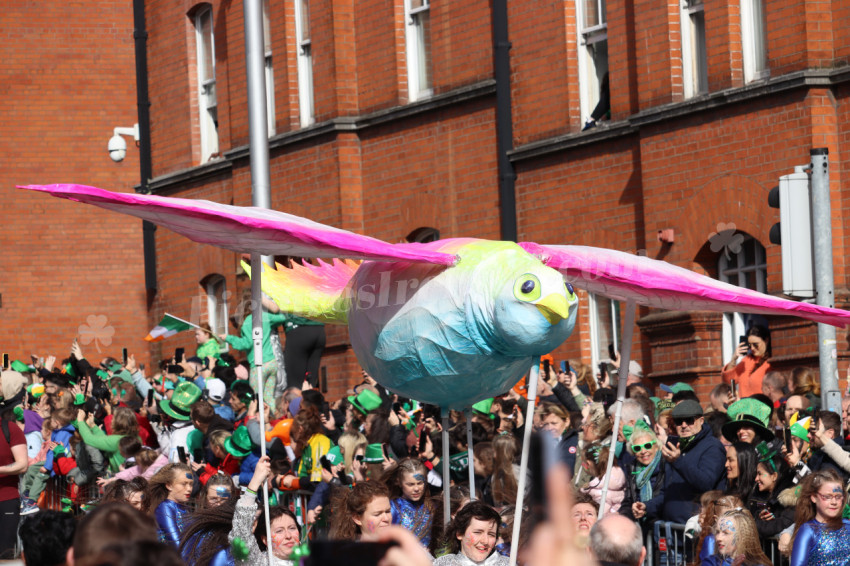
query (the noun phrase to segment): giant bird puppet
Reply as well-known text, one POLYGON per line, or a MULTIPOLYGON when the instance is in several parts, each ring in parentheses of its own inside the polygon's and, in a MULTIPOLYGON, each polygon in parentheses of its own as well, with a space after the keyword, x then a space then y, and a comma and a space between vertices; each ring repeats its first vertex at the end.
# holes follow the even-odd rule
MULTIPOLYGON (((337 259, 288 269, 263 270, 263 289, 285 310, 328 323, 347 324, 354 353, 364 368, 382 385, 400 395, 441 406, 442 410, 468 408, 475 402, 506 392, 531 368, 530 390, 535 390, 537 359, 567 340, 574 327, 578 305, 573 286, 614 299, 626 301, 633 311, 635 303, 662 309, 728 311, 797 316, 841 327, 850 323, 850 312, 777 298, 718 281, 664 262, 607 249, 579 246, 503 242, 469 238, 449 239, 423 244, 391 244, 281 212, 258 208, 226 205, 206 201, 112 192, 76 184, 21 187, 131 215, 171 229, 197 242, 219 246, 236 252, 337 259)), ((533 391, 529 391, 529 415, 533 405, 533 391)), ((631 337, 628 319, 624 332, 631 337)), ((524 448, 523 469, 528 459, 524 448)), ((619 403, 625 394, 620 387, 619 403)))

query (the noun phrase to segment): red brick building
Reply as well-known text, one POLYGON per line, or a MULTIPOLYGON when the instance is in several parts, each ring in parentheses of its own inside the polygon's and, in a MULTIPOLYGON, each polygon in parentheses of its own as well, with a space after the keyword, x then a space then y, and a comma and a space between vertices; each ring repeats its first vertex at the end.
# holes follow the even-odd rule
POLYGON ((88 358, 98 360, 105 355, 120 356, 123 346, 147 359, 147 344, 143 339, 148 330, 147 302, 142 257, 142 222, 86 209, 78 205, 14 189, 17 184, 75 182, 131 192, 139 180, 139 157, 130 138, 126 159, 118 164, 109 159, 107 143, 116 127, 132 127, 137 121, 133 36, 133 14, 129 3, 122 0, 96 0, 80 3, 56 2, 8 2, 0 14, 3 59, 0 65, 0 98, 4 110, 0 127, 0 193, 3 199, 0 227, 3 273, 0 279, 0 350, 27 363, 32 355, 66 357, 76 335, 88 358))
MULTIPOLYGON (((768 242, 768 232, 779 213, 767 206, 767 194, 781 176, 807 161, 811 147, 829 147, 837 306, 847 306, 847 239, 842 214, 850 204, 845 181, 850 47, 850 5, 842 1, 762 0, 617 1, 573 0, 514 0, 508 3, 512 148, 508 153, 515 175, 516 210, 499 197, 497 85, 494 70, 493 24, 500 2, 450 2, 417 0, 268 0, 264 11, 273 208, 393 242, 438 231, 440 237, 500 238, 500 217, 515 217, 518 240, 594 245, 641 253, 775 294, 781 292, 780 248, 768 242), (610 79, 610 117, 591 130, 581 130, 599 100, 606 74, 610 79), (673 230, 672 244, 658 241, 659 230, 673 230)), ((146 2, 154 193, 246 205, 251 204, 242 2, 146 2)), ((159 289, 150 306, 148 326, 166 313, 212 319, 222 329, 249 287, 235 255, 159 230, 156 236, 159 289)), ((702 313, 668 313, 639 309, 635 355, 652 381, 695 380, 701 391, 710 390, 745 323, 744 317, 702 313)), ((584 294, 578 327, 555 357, 596 363, 614 340, 617 305, 584 294)), ((797 319, 771 319, 774 359, 781 368, 817 364, 816 326, 797 319)), ((324 360, 333 395, 358 376, 345 329, 330 329, 324 360)), ((846 369, 847 334, 839 333, 840 374, 846 369)), ((188 334, 162 346, 191 345, 188 334)))

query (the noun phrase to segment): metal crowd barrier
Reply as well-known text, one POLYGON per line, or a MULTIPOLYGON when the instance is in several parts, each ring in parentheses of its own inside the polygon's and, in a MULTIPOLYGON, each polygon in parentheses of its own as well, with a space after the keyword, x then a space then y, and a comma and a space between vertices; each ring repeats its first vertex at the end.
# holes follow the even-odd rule
MULTIPOLYGON (((656 521, 651 530, 647 532, 645 539, 645 547, 647 552, 644 566, 686 566, 699 563, 699 559, 696 555, 696 539, 685 535, 685 525, 661 521, 656 521)), ((773 566, 789 566, 791 558, 780 553, 777 538, 762 539, 762 548, 773 566)))

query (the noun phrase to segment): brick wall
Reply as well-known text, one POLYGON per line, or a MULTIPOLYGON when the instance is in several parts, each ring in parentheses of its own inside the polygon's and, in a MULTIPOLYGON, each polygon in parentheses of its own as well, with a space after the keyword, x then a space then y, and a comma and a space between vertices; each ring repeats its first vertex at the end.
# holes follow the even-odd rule
POLYGON ((130 127, 137 121, 136 108, 132 10, 127 1, 97 0, 84 3, 10 3, 0 14, 0 34, 5 48, 0 73, 4 118, 0 124, 0 155, 4 156, 0 177, 3 217, 0 234, 4 273, 0 281, 2 328, 0 332, 0 350, 28 363, 31 355, 67 357, 72 340, 78 335, 85 355, 95 363, 106 355, 120 357, 123 346, 147 362, 146 343, 141 339, 148 333, 142 253, 141 221, 14 188, 18 184, 82 183, 127 192, 139 181, 138 151, 129 138, 126 160, 116 164, 108 158, 107 143, 115 127, 130 127), (82 326, 93 323, 94 335, 82 326))

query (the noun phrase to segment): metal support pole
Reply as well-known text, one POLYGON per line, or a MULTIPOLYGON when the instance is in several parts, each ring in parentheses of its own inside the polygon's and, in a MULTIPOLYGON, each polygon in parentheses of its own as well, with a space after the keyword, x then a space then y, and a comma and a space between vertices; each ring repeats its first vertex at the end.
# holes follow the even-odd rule
POLYGON ((508 0, 492 0, 492 25, 494 68, 494 76, 496 83, 496 133, 500 218, 500 236, 502 240, 517 241, 517 216, 515 187, 516 173, 508 155, 513 146, 511 96, 511 82, 510 53, 511 45, 508 32, 508 0))
POLYGON ((476 500, 474 473, 473 439, 472 428, 472 408, 467 408, 464 412, 466 420, 467 448, 467 454, 469 478, 470 501, 476 500))
POLYGON ((604 478, 598 518, 602 519, 606 510, 606 498, 608 490, 611 471, 614 461, 616 444, 620 425, 622 408, 625 397, 630 359, 636 310, 636 304, 634 300, 628 300, 626 306, 626 316, 622 335, 623 339, 621 345, 618 388, 614 421, 613 425, 612 442, 610 447, 606 471, 604 478))
POLYGON ((442 407, 442 453, 440 461, 442 466, 443 486, 444 514, 444 524, 448 524, 451 519, 450 494, 450 475, 449 442, 449 422, 448 409, 442 407))
POLYGON ((530 447, 533 418, 538 386, 539 368, 540 362, 539 358, 535 358, 534 364, 530 369, 527 383, 528 387, 527 407, 524 427, 523 441, 521 455, 520 472, 516 502, 510 556, 510 566, 516 566, 520 535, 520 526, 522 521, 523 501, 525 491, 528 465, 528 459, 530 447))
MULTIPOLYGON (((812 175, 811 176, 812 224, 814 248, 814 259, 816 291, 816 301, 818 306, 834 307, 833 247, 832 243, 828 148, 815 148, 810 150, 812 175)), ((835 327, 828 324, 818 323, 818 344, 822 405, 826 409, 841 414, 841 396, 838 385, 837 364, 837 347, 835 327)))
MULTIPOLYGON (((249 142, 252 191, 252 203, 255 207, 270 208, 270 179, 266 103, 265 60, 262 17, 262 0, 243 0, 244 27, 247 79, 247 93, 249 117, 249 142)), ((262 349, 263 332, 262 321, 262 287, 261 283, 264 259, 257 253, 252 253, 252 283, 254 356, 261 434, 261 453, 265 455, 265 433, 262 368, 264 363, 262 349)), ((263 488, 266 532, 270 533, 268 485, 264 483, 263 488)), ((269 550, 268 555, 269 565, 273 566, 274 558, 273 553, 269 550)))

